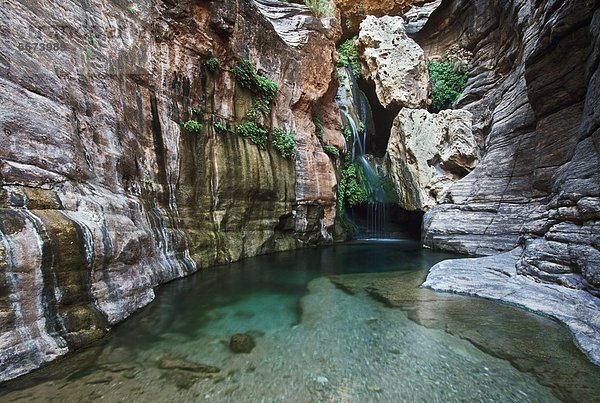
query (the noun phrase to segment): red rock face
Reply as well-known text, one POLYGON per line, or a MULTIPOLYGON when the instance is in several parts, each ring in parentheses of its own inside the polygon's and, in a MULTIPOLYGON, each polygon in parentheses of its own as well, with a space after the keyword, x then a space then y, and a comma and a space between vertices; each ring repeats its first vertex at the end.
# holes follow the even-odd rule
POLYGON ((427 3, 427 0, 382 0, 376 1, 368 0, 364 1, 346 0, 333 0, 335 5, 340 12, 341 16, 341 22, 342 28, 346 37, 354 36, 358 33, 360 24, 367 15, 373 15, 378 17, 386 15, 399 15, 413 5, 421 5, 427 3))
POLYGON ((108 326, 122 320, 154 299, 153 286, 195 272, 198 268, 270 252, 326 241, 335 214, 336 182, 334 167, 316 138, 310 115, 316 110, 330 117, 325 122, 331 138, 340 126, 332 90, 334 45, 321 23, 299 5, 271 5, 258 1, 170 2, 146 1, 129 8, 103 2, 67 2, 58 8, 30 9, 15 1, 2 5, 10 20, 0 50, 0 90, 0 276, 0 380, 13 378, 102 335, 108 326), (247 58, 279 87, 271 113, 260 119, 266 128, 277 127, 296 131, 298 151, 296 160, 283 159, 269 144, 264 150, 233 132, 217 133, 212 124, 222 122, 231 130, 244 119, 252 103, 252 93, 236 83, 229 70, 240 60, 247 58), (189 133, 180 126, 191 118, 203 123, 200 133, 189 133), (32 49, 37 42, 55 42, 59 50, 32 49), (207 69, 206 60, 217 57, 221 66, 215 73, 207 69), (20 304, 8 303, 16 295, 20 304), (285 24, 294 20, 295 31, 285 24))

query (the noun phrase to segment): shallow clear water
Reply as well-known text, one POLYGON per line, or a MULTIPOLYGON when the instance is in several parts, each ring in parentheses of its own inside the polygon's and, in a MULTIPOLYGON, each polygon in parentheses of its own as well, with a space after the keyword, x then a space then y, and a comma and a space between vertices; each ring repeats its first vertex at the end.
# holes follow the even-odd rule
POLYGON ((265 256, 210 270, 158 288, 155 302, 112 330, 101 342, 21 379, 0 386, 0 401, 353 401, 513 401, 594 401, 600 394, 600 368, 593 365, 577 350, 565 329, 553 321, 523 311, 484 300, 439 293, 419 288, 428 268, 439 261, 453 256, 423 250, 412 242, 359 242, 331 247, 265 256), (250 354, 232 354, 228 345, 230 335, 247 332, 253 336, 257 344, 250 354), (178 368, 200 363, 220 368, 217 374, 172 368, 174 362, 178 368))

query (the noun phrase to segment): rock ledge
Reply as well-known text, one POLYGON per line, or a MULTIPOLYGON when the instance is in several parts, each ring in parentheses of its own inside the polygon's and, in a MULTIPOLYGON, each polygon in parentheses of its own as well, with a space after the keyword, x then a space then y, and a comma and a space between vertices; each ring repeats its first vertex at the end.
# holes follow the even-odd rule
POLYGON ((596 365, 600 365, 600 305, 600 301, 589 293, 556 285, 540 283, 522 275, 518 275, 515 266, 522 252, 522 248, 517 248, 512 251, 494 256, 443 261, 433 266, 423 286, 436 290, 477 296, 503 302, 554 318, 566 324, 574 336, 579 347, 596 365))

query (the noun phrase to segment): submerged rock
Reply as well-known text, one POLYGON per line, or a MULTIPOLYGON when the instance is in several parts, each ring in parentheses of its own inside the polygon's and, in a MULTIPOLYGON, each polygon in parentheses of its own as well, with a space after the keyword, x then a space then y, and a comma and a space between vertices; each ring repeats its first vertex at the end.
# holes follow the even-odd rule
POLYGON ((162 379, 164 379, 178 388, 186 390, 191 388, 195 384, 202 378, 199 374, 196 374, 191 372, 174 370, 174 371, 165 372, 161 376, 162 379))
POLYGON ((198 363, 188 361, 180 358, 165 357, 160 360, 159 364, 159 368, 164 369, 175 369, 194 372, 201 373, 217 373, 221 371, 221 369, 217 367, 198 363))
POLYGON ((230 339, 229 345, 231 350, 235 353, 249 353, 253 350, 256 345, 254 340, 251 335, 247 334, 234 334, 230 339))

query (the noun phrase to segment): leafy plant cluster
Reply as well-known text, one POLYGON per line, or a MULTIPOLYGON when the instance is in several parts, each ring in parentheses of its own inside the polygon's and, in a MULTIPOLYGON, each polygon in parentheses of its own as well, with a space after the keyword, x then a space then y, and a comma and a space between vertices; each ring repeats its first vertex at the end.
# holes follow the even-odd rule
POLYGON ((315 126, 315 133, 320 142, 324 152, 330 156, 337 159, 340 155, 339 150, 335 146, 328 144, 324 142, 324 127, 320 118, 315 112, 312 116, 313 123, 315 126))
POLYGON ((265 148, 268 138, 268 130, 259 123, 260 114, 267 115, 271 113, 271 106, 278 90, 278 85, 274 82, 265 77, 260 75, 250 60, 245 59, 238 62, 236 66, 231 69, 231 73, 238 84, 253 93, 252 105, 246 116, 246 121, 239 123, 235 129, 235 133, 243 137, 247 137, 260 148, 265 148))
POLYGON ((315 126, 315 133, 318 139, 322 142, 324 141, 324 128, 321 120, 319 116, 315 113, 313 113, 312 117, 313 123, 315 126))
POLYGON ((213 127, 216 133, 219 134, 224 134, 228 132, 227 124, 221 121, 216 121, 213 123, 213 127))
POLYGON ((196 133, 196 134, 200 133, 203 127, 202 123, 198 122, 197 120, 191 119, 190 119, 183 124, 184 129, 189 132, 192 133, 196 133))
POLYGON ((348 127, 347 127, 343 129, 343 135, 347 143, 351 143, 353 140, 353 135, 352 130, 348 127))
POLYGON ((295 158, 297 148, 296 141, 296 133, 293 131, 286 131, 282 129, 278 128, 273 128, 272 133, 273 137, 272 142, 274 148, 285 158, 291 159, 295 158))
POLYGON ((324 144, 323 147, 324 152, 332 157, 337 159, 340 155, 339 150, 335 147, 329 144, 324 144))
POLYGON ((350 38, 341 44, 338 49, 339 58, 338 65, 340 67, 350 67, 355 77, 361 77, 361 67, 358 52, 354 44, 358 37, 354 36, 355 37, 350 38))
POLYGON ((248 138, 255 144, 260 148, 265 149, 266 143, 268 139, 268 131, 259 125, 254 121, 247 121, 241 123, 236 126, 235 132, 240 136, 248 138))
POLYGON ((251 91, 260 100, 269 105, 271 104, 278 90, 278 85, 274 82, 263 76, 259 75, 254 66, 250 60, 245 59, 240 61, 236 66, 232 68, 231 72, 239 85, 251 91))
POLYGON ((214 57, 210 57, 205 63, 206 67, 210 72, 215 73, 220 69, 220 60, 214 57))
POLYGON ((431 97, 432 101, 430 111, 436 113, 445 109, 451 109, 454 103, 465 89, 468 77, 467 69, 463 67, 455 68, 456 64, 448 59, 443 61, 429 61, 428 65, 430 78, 432 83, 431 97))
POLYGON ((334 14, 332 5, 330 0, 304 0, 305 5, 311 10, 316 17, 321 18, 326 17, 330 17, 334 14))
POLYGON ((344 211, 344 207, 346 203, 351 206, 358 205, 367 202, 369 199, 369 191, 365 185, 366 181, 359 166, 356 162, 352 162, 347 155, 345 162, 345 164, 341 172, 341 177, 338 184, 338 199, 337 203, 338 211, 342 215, 344 211))

